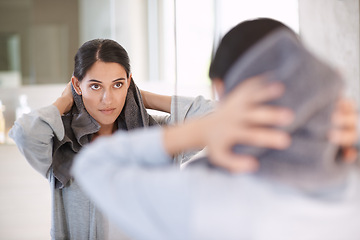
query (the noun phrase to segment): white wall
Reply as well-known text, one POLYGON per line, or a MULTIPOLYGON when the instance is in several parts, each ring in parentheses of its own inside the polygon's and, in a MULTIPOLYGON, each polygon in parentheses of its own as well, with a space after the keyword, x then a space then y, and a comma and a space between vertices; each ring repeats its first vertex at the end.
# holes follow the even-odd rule
POLYGON ((79 0, 79 5, 80 41, 80 45, 89 40, 97 38, 106 38, 115 40, 126 49, 130 57, 130 61, 133 73, 134 79, 144 80, 148 80, 148 63, 147 38, 147 0, 104 0, 100 1, 96 0, 79 0))
POLYGON ((343 75, 347 83, 346 93, 355 99, 360 104, 359 75, 360 77, 359 67, 360 63, 359 58, 359 28, 359 0, 299 0, 300 33, 303 39, 308 46, 322 58, 336 67, 343 75))

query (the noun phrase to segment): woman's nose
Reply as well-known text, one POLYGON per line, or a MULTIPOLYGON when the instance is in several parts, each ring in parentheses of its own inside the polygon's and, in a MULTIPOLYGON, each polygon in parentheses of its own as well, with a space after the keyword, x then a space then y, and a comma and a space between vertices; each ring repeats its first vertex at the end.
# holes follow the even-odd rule
POLYGON ((105 90, 102 97, 102 101, 107 104, 111 103, 113 98, 113 94, 110 90, 106 90, 106 92, 105 90))

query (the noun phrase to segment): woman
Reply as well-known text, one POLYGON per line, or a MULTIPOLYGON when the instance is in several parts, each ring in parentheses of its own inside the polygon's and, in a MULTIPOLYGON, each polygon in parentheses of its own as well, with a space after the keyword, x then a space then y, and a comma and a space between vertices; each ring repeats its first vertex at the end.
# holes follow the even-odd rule
MULTIPOLYGON (((52 239, 107 239, 109 231, 106 219, 97 210, 89 199, 81 191, 70 173, 70 169, 74 157, 82 147, 100 136, 109 135, 119 129, 127 130, 172 122, 172 117, 153 117, 148 115, 144 107, 141 95, 132 78, 128 55, 124 48, 114 41, 96 39, 84 43, 79 49, 75 57, 74 74, 61 96, 51 105, 32 112, 16 121, 9 134, 15 141, 19 148, 33 168, 34 168, 49 180, 52 192, 52 224, 51 235, 52 239)), ((205 113, 212 109, 212 103, 201 98, 191 99, 178 97, 179 119, 205 113)), ((172 102, 170 97, 143 92, 146 105, 158 110, 170 112, 172 102)))

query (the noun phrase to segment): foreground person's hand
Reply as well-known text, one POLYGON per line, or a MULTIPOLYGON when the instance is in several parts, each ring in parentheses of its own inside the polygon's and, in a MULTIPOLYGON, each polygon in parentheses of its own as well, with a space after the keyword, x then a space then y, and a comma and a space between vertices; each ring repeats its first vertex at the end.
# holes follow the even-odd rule
POLYGON ((266 105, 265 102, 275 99, 281 96, 284 90, 283 84, 275 83, 266 83, 262 77, 255 77, 247 80, 238 86, 223 100, 218 109, 213 116, 214 122, 208 131, 206 143, 210 160, 213 164, 226 169, 232 172, 246 172, 256 170, 258 165, 256 159, 251 156, 241 155, 233 153, 232 149, 235 144, 242 144, 277 149, 283 149, 289 146, 290 142, 290 138, 288 134, 272 126, 283 126, 291 123, 293 119, 293 115, 291 111, 284 108, 266 105))
POLYGON ((352 162, 356 160, 358 154, 358 150, 354 147, 358 141, 358 130, 357 132, 358 124, 358 114, 355 107, 355 103, 348 99, 340 99, 336 107, 332 117, 332 128, 330 132, 330 141, 340 146, 341 159, 347 162, 352 162))
POLYGON ((292 112, 284 108, 267 105, 264 103, 281 96, 284 90, 283 86, 278 83, 266 83, 263 77, 255 77, 245 81, 233 90, 226 98, 222 100, 217 109, 211 114, 200 119, 195 119, 189 120, 183 124, 176 126, 169 126, 164 128, 163 142, 165 150, 171 155, 184 151, 203 148, 207 145, 210 161, 215 165, 224 168, 231 172, 245 172, 257 170, 257 161, 251 156, 246 156, 233 153, 232 149, 235 144, 242 144, 277 149, 283 149, 290 145, 290 138, 287 133, 273 127, 275 126, 283 126, 292 122, 293 118, 292 112))

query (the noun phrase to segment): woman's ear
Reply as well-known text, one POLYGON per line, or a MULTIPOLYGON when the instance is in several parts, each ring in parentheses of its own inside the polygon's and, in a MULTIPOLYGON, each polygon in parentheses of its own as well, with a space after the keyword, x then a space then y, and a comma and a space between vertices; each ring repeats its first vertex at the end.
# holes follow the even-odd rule
POLYGON ((132 75, 130 72, 127 85, 127 89, 128 89, 131 83, 132 79, 132 75))
POLYGON ((78 95, 82 95, 82 92, 80 86, 80 82, 76 77, 72 76, 71 81, 75 91, 78 95))

